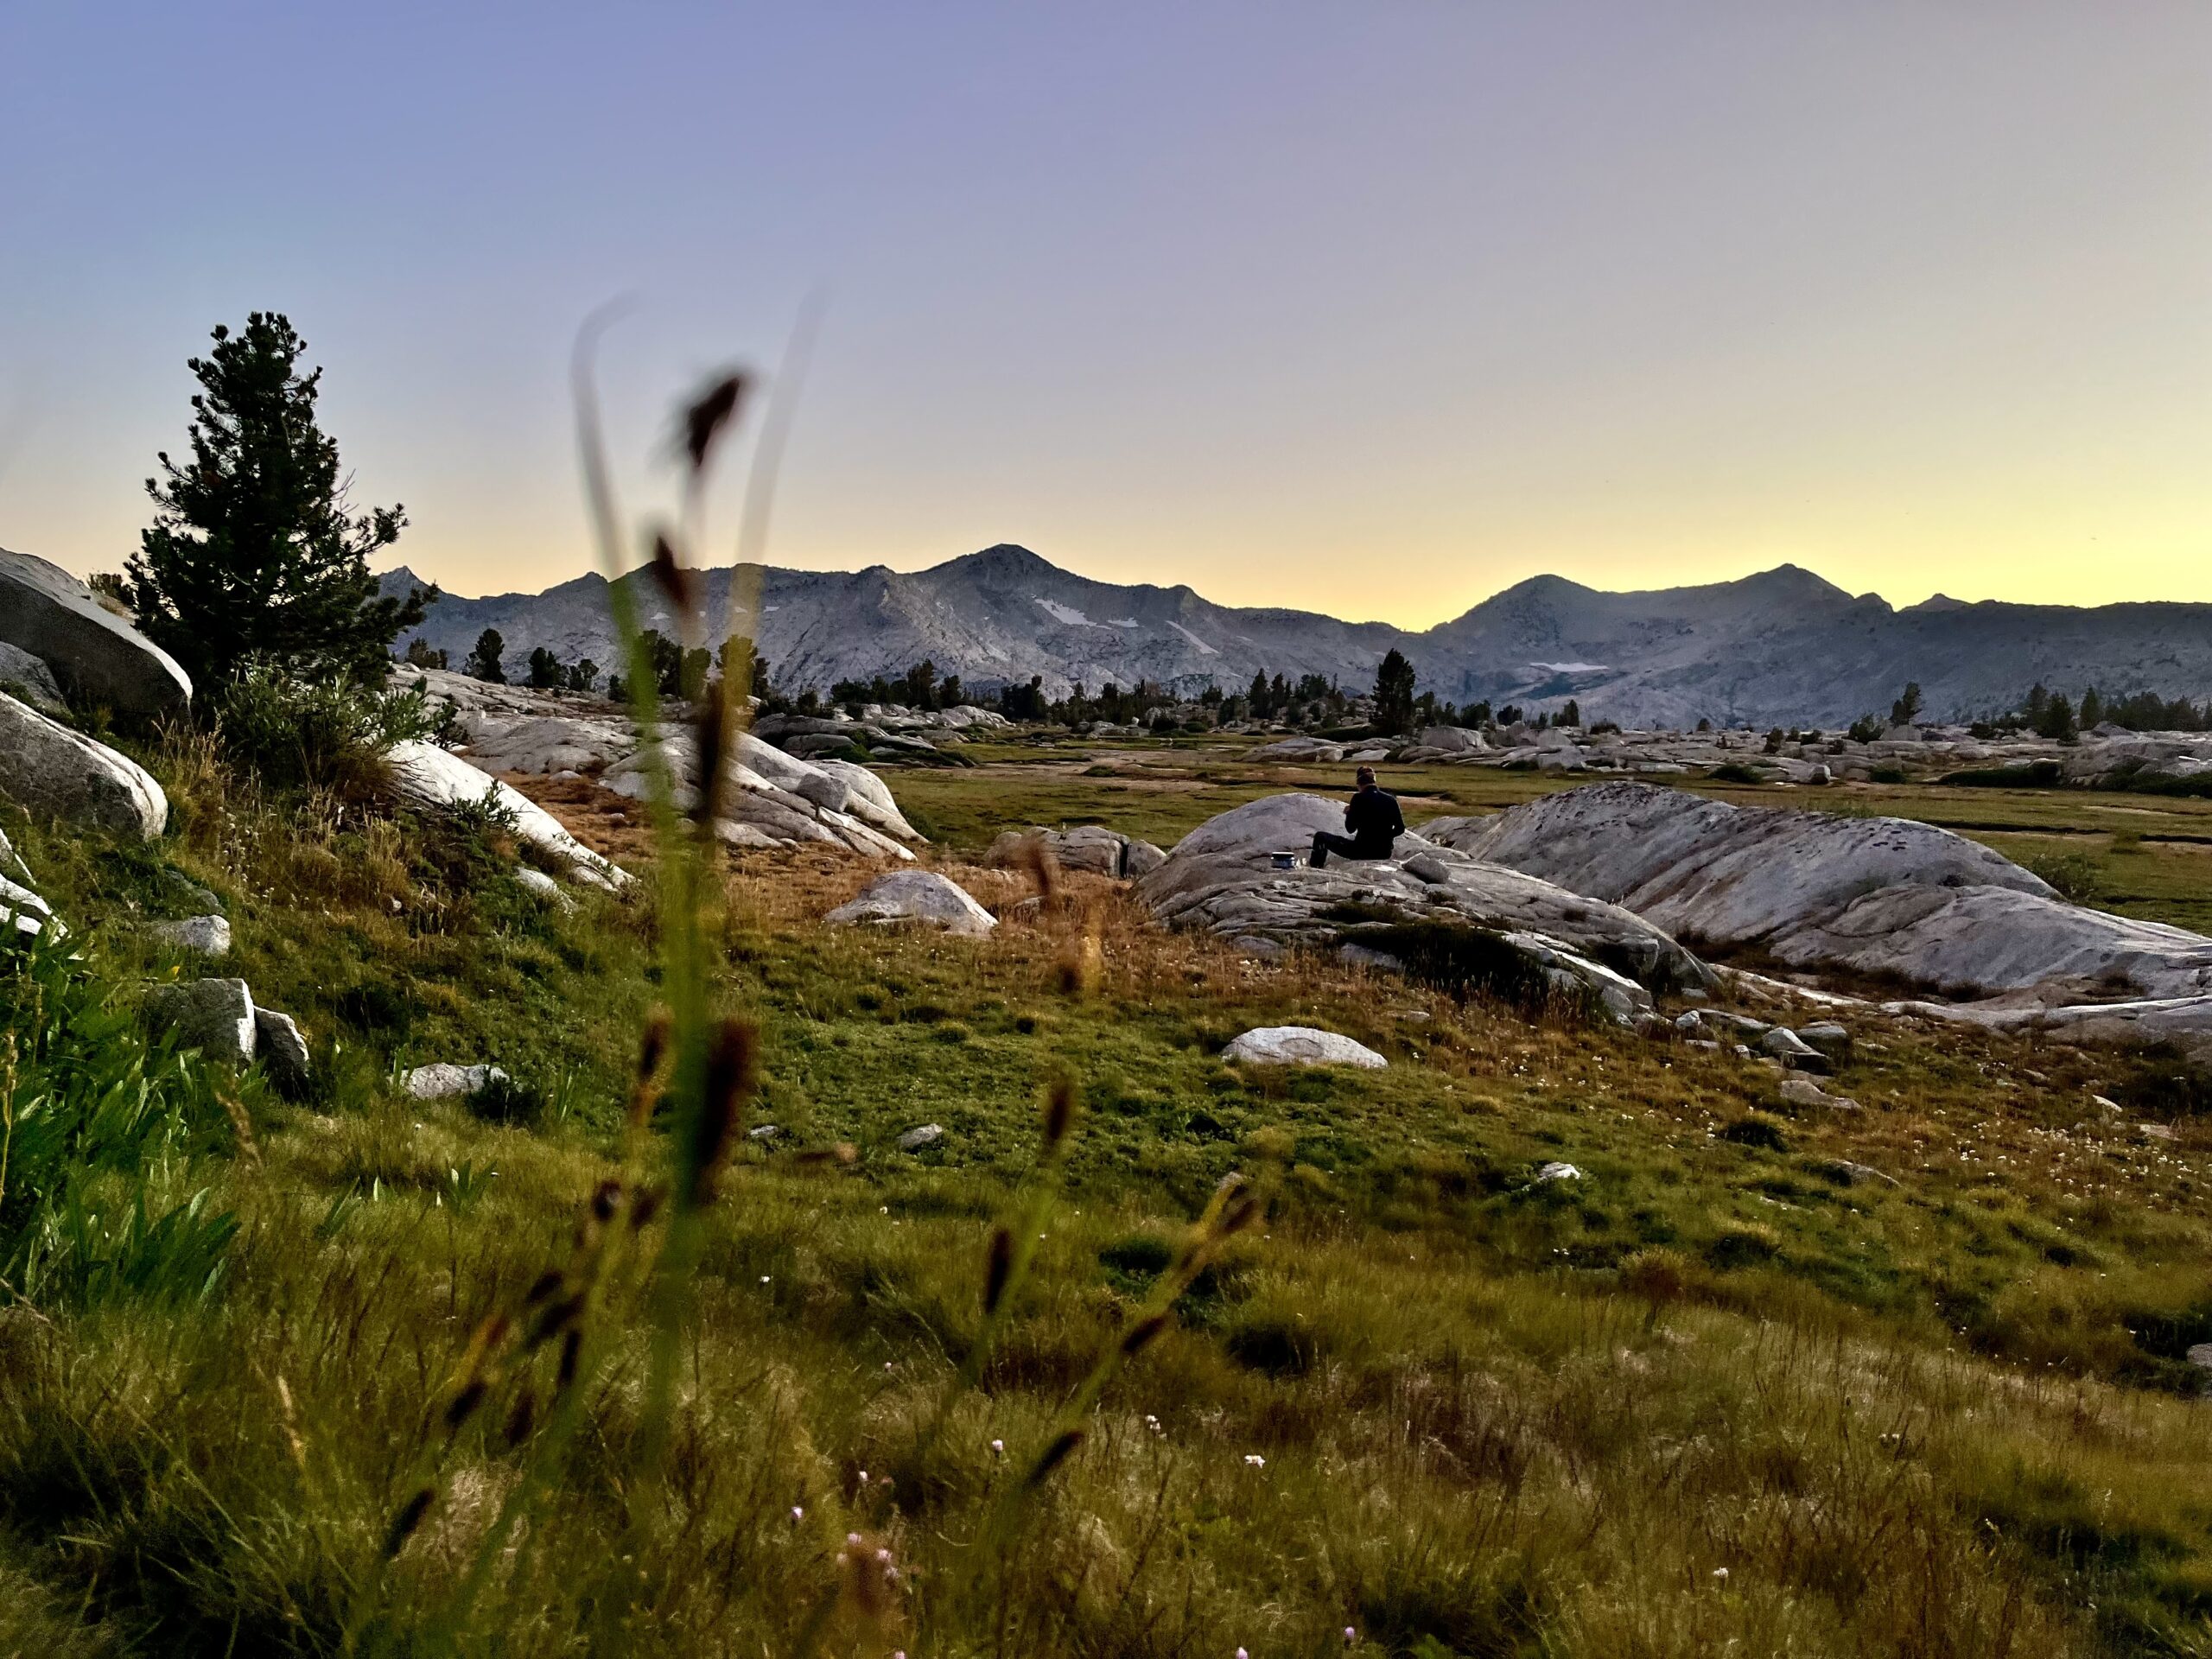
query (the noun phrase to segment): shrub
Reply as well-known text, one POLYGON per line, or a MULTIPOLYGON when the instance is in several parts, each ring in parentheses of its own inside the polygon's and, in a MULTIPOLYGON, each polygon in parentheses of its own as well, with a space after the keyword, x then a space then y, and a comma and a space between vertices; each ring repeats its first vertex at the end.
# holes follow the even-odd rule
POLYGON ((2018 766, 1962 770, 1944 775, 1937 781, 1947 785, 1987 788, 2054 788, 2063 786, 2063 779, 2060 764, 2054 760, 2041 760, 2018 766))
POLYGON ((537 1124, 546 1116, 547 1103, 542 1090, 497 1072, 484 1085, 469 1095, 464 1103, 470 1114, 480 1121, 515 1126, 537 1124))
POLYGON ((2094 856, 2075 850, 2061 850, 2025 860, 2026 868, 2050 885, 2063 898, 2074 904, 2093 903, 2101 887, 2101 875, 2094 856))
POLYGON ((1787 1145, 1781 1126, 1770 1118, 1754 1115, 1737 1119, 1719 1131, 1719 1138, 1735 1144, 1781 1153, 1787 1151, 1787 1145))
POLYGON ((1712 781, 1748 785, 1758 785, 1763 782, 1760 774, 1748 766, 1737 762, 1729 762, 1716 767, 1709 775, 1712 781))
POLYGON ((365 687, 337 677, 315 681, 296 677, 265 662, 256 662, 222 688, 216 701, 216 732, 227 758, 276 787, 321 787, 355 796, 372 792, 379 780, 379 757, 391 744, 436 735, 447 715, 434 713, 420 690, 393 691, 365 687))

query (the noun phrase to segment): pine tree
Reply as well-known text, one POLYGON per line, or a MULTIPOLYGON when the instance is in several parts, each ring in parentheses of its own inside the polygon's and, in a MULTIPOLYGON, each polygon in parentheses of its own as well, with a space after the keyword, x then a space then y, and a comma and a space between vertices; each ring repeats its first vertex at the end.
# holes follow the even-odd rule
POLYGON ((486 628, 480 634, 474 650, 465 662, 463 671, 472 677, 492 683, 506 683, 506 678, 501 659, 504 652, 504 638, 496 629, 486 628))
POLYGON ((566 671, 555 654, 546 646, 533 648, 528 661, 527 684, 533 689, 559 690, 566 683, 566 671))
POLYGON ((1910 726, 1915 723, 1923 706, 1921 687, 1916 681, 1908 683, 1900 696, 1894 701, 1891 713, 1891 725, 1895 726, 1910 726))
POLYGON ((282 314, 255 312, 240 334, 216 326, 211 355, 188 363, 203 389, 192 397, 191 459, 181 465, 160 454, 162 475, 145 483, 158 511, 128 565, 127 597, 144 632, 200 678, 227 676, 251 655, 367 682, 383 675, 395 636, 421 621, 427 595, 415 591, 407 601, 380 596, 366 558, 395 543, 406 521, 401 506, 349 512, 336 444, 315 423, 321 369, 301 372, 305 344, 282 314))
POLYGON ((1395 646, 1387 652, 1378 665, 1374 693, 1376 709, 1376 721, 1384 732, 1395 734, 1409 730, 1412 722, 1414 700, 1415 669, 1395 646))

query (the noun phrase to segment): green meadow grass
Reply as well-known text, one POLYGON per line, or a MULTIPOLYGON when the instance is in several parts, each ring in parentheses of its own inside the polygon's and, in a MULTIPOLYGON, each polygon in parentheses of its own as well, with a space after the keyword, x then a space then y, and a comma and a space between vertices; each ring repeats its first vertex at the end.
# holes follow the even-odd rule
MULTIPOLYGON (((940 863, 1006 918, 988 942, 821 928, 868 873, 815 855, 735 859, 709 938, 719 1004, 760 1021, 760 1077, 740 1149, 705 1219, 671 1433, 646 1444, 647 1287, 614 1274, 592 1318, 607 1355, 556 1458, 515 1412, 550 1363, 448 1431, 474 1332, 574 1251, 594 1187, 619 1170, 639 1033, 660 994, 651 898, 542 909, 512 880, 499 837, 316 800, 264 798, 189 750, 149 754, 178 800, 179 828, 151 855, 20 837, 118 1006, 143 978, 198 970, 144 949, 139 922, 179 911, 171 866, 222 894, 238 933, 234 971, 309 1031, 321 1081, 295 1103, 250 1077, 160 1176, 236 1219, 224 1272, 207 1294, 0 1307, 0 1652, 595 1652, 1223 1655, 1419 1655, 2212 1653, 2212 1507, 2191 1344, 2212 1339, 2199 1096, 2157 1064, 1885 1021, 1834 1084, 1864 1112, 1793 1116, 1769 1071, 1728 1055, 1519 1015, 1322 961, 1252 962, 1217 941, 1160 935, 1110 886, 1071 878, 1063 906, 1024 907, 1028 878, 965 862, 1002 828, 1096 821, 1165 842, 1237 800, 1287 787, 1342 787, 1342 769, 1254 769, 1223 743, 973 746, 977 768, 892 775, 940 863), (1112 1375, 1074 1452, 1032 1493, 1023 1477, 1220 1180, 1234 1171, 1258 1185, 1268 1210, 1177 1298, 1173 1327, 1112 1375), (995 1328, 982 1311, 992 1230, 1039 1179, 1039 1100, 1065 1076, 1083 1105, 1031 1272, 995 1328), (1270 1073, 1219 1058, 1236 1032, 1274 1022, 1322 1023, 1383 1051, 1388 1071, 1270 1073), (518 1084, 499 1101, 423 1105, 401 1097, 397 1072, 433 1060, 498 1060, 518 1084), (522 1480, 550 1490, 488 1558, 479 1542, 522 1480), (438 1495, 387 1565, 385 1541, 427 1462, 438 1495), (1088 937, 1103 969, 1076 995, 1064 966, 1088 937), (896 1137, 926 1122, 947 1134, 911 1154, 896 1137)), ((2196 854, 2073 834, 2140 913, 2183 917, 2207 901, 2196 854)), ((1529 774, 1385 769, 1424 811, 1483 810, 1550 786, 1529 774)), ((1868 791, 1883 810, 1979 811, 1965 791, 1868 791)), ((1815 791, 1726 795, 1824 804, 1815 791)))

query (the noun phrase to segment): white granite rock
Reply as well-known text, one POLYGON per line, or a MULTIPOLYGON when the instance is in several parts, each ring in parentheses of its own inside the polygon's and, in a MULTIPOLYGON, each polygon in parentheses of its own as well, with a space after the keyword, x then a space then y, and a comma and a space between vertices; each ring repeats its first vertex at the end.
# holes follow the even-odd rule
POLYGON ((936 926, 955 935, 974 938, 987 937, 997 925, 995 918, 950 878, 932 870, 898 870, 875 879, 854 900, 831 910, 824 918, 829 924, 887 925, 913 924, 936 926))
POLYGON ((1300 1027, 1274 1027, 1252 1029, 1238 1036, 1223 1050, 1223 1059, 1256 1064, 1285 1064, 1304 1065, 1344 1065, 1369 1070, 1387 1068, 1388 1061, 1383 1056, 1350 1038, 1317 1028, 1300 1027))
POLYGON ((125 756, 39 713, 14 698, 0 693, 0 792, 40 818, 99 830, 131 840, 151 841, 161 836, 168 822, 166 794, 150 775, 125 756))

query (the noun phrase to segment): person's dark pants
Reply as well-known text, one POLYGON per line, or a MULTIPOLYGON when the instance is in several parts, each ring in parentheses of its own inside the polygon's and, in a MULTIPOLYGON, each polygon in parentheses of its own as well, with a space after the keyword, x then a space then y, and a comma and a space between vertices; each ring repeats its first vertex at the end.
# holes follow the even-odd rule
POLYGON ((1387 859, 1390 855, 1391 841, 1372 841, 1362 840, 1324 831, 1316 833, 1313 838, 1309 861, 1312 867, 1317 868, 1325 868, 1328 855, 1332 853, 1349 861, 1375 861, 1387 859))

